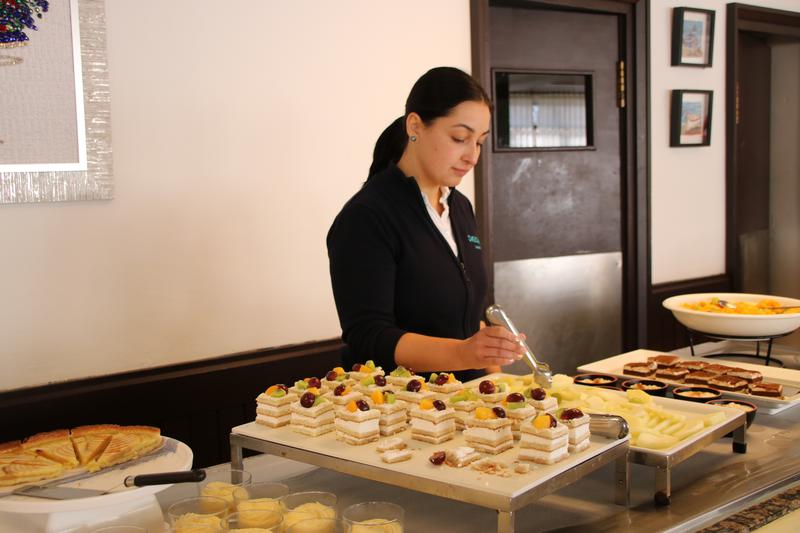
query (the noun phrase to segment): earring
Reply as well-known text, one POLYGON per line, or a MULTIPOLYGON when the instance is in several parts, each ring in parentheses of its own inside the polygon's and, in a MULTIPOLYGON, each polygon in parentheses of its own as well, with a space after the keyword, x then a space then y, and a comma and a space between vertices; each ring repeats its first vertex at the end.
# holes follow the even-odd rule
POLYGON ((413 135, 408 139, 412 142, 416 142, 417 138, 415 135, 413 135))

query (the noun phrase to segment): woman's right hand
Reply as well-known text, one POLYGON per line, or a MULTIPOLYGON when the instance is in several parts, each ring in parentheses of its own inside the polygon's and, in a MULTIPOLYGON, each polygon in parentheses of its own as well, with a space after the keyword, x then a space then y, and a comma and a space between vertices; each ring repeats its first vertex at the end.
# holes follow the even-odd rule
POLYGON ((495 365, 508 365, 522 358, 524 351, 518 337, 502 326, 488 326, 481 329, 468 339, 461 341, 458 355, 461 362, 467 364, 469 368, 484 368, 495 365))

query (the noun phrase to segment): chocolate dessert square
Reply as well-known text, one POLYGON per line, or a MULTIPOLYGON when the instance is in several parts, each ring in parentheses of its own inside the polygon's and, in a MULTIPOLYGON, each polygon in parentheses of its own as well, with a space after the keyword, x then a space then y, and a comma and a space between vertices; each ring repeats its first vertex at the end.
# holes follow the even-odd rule
POLYGON ((683 368, 673 367, 675 368, 659 368, 656 373, 656 377, 680 382, 687 376, 689 372, 687 369, 683 368))
POLYGON ((707 385, 710 379, 718 375, 713 373, 708 372, 701 370, 691 372, 684 378, 684 382, 688 384, 694 384, 707 385))
POLYGON ((739 391, 747 389, 748 383, 746 380, 732 376, 722 375, 713 377, 709 380, 708 385, 719 390, 730 391, 739 391))
POLYGON ((763 380, 762 374, 758 371, 739 368, 733 368, 730 370, 725 372, 725 375, 728 375, 744 379, 751 383, 763 380))
POLYGON ((749 387, 749 392, 754 395, 769 397, 782 398, 783 394, 782 385, 777 383, 763 382, 752 383, 749 387))
POLYGON ((668 355, 658 355, 656 356, 648 357, 648 361, 655 362, 659 368, 666 368, 676 366, 680 362, 680 358, 678 356, 668 355))
POLYGON ((698 371, 702 370, 710 364, 704 361, 692 360, 686 360, 679 362, 676 366, 680 368, 685 368, 691 372, 698 371))
POLYGON ((647 377, 652 375, 656 371, 657 367, 655 363, 647 361, 649 362, 636 362, 628 363, 623 366, 623 373, 627 375, 632 375, 642 377, 647 377))
POLYGON ((714 364, 710 364, 702 370, 716 374, 723 374, 734 368, 726 365, 714 364))

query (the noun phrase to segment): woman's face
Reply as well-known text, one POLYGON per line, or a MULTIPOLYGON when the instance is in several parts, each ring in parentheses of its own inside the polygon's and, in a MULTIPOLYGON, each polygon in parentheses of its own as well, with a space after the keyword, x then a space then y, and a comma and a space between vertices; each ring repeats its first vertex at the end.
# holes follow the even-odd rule
POLYGON ((466 101, 456 106, 449 115, 436 119, 427 127, 420 121, 411 124, 412 134, 417 136, 416 148, 420 170, 421 178, 432 185, 455 187, 460 183, 464 175, 475 166, 479 158, 482 145, 488 136, 491 118, 489 107, 484 102, 466 101))

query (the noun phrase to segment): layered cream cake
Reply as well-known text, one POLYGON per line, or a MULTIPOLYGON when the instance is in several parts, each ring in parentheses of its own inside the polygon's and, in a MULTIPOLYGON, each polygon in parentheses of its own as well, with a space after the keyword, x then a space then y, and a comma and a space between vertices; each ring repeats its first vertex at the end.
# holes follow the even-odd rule
POLYGON ((297 396, 289 392, 289 390, 284 384, 277 384, 271 386, 263 393, 256 398, 257 405, 256 414, 256 422, 270 427, 280 427, 290 423, 291 404, 297 400, 297 396))
POLYGON ((532 418, 537 414, 537 410, 533 407, 527 404, 524 396, 520 393, 515 392, 507 395, 503 401, 502 405, 506 412, 507 418, 512 421, 512 433, 515 439, 519 439, 521 426, 524 422, 532 418))
POLYGON ((428 388, 435 393, 439 393, 441 395, 449 395, 459 390, 463 387, 463 383, 455 378, 453 373, 433 373, 429 376, 428 383, 428 388))
POLYGON ((499 406, 508 393, 508 387, 506 383, 498 383, 492 380, 487 379, 480 382, 477 389, 478 398, 485 404, 492 406, 499 406))
POLYGON ((353 389, 352 385, 340 384, 333 389, 333 393, 329 398, 333 404, 340 407, 345 406, 352 401, 360 400, 363 397, 362 393, 353 389))
POLYGON ((334 430, 334 409, 333 404, 324 397, 311 391, 308 391, 301 396, 299 400, 291 404, 291 417, 290 426, 293 431, 312 436, 318 436, 334 430))
POLYGON ((322 382, 319 378, 315 377, 308 377, 301 380, 295 381, 293 386, 289 388, 289 392, 299 397, 310 388, 313 388, 318 390, 322 390, 322 382))
POLYGON ((506 415, 506 411, 501 407, 481 407, 476 408, 474 414, 467 419, 466 428, 463 432, 464 439, 468 445, 479 451, 491 454, 498 454, 513 447, 514 441, 512 430, 512 422, 506 415))
POLYGON ((539 412, 553 413, 557 410, 558 404, 557 400, 549 395, 543 388, 527 388, 523 394, 527 400, 528 404, 539 412))
POLYGON ((363 364, 355 363, 349 373, 351 378, 358 382, 369 376, 384 375, 384 370, 380 367, 376 367, 375 363, 370 359, 363 364))
POLYGON ((392 435, 406 429, 407 427, 407 403, 397 399, 396 393, 388 389, 382 391, 378 390, 372 392, 368 399, 372 407, 380 412, 379 424, 380 434, 384 436, 392 435))
POLYGON ((476 408, 480 405, 477 394, 473 389, 463 389, 452 396, 448 400, 448 404, 456 411, 456 427, 460 430, 465 427, 467 418, 473 414, 476 408))
POLYGON ((569 439, 567 427, 557 421, 551 413, 543 413, 523 425, 518 459, 531 462, 550 465, 566 458, 569 454, 569 439))
POLYGON ((365 396, 369 396, 373 391, 386 389, 388 385, 386 378, 380 374, 372 376, 368 376, 362 379, 356 386, 356 390, 362 392, 365 396))
POLYGON ((360 445, 379 440, 380 434, 379 426, 380 412, 376 409, 371 409, 369 403, 363 399, 350 401, 345 407, 336 409, 335 414, 335 420, 336 438, 352 445, 360 445))
POLYGON ((399 366, 385 377, 388 383, 398 389, 405 389, 406 385, 413 379, 423 380, 423 378, 416 375, 411 371, 402 366, 399 366))
POLYGON ((589 426, 590 417, 577 408, 569 408, 562 411, 559 416, 559 422, 565 425, 568 430, 568 452, 573 453, 584 450, 590 446, 590 424, 589 426))
POLYGON ((470 464, 481 457, 481 456, 474 448, 466 446, 461 446, 445 452, 445 463, 449 466, 457 468, 461 468, 470 464))
POLYGON ((336 367, 328 372, 322 381, 323 388, 329 391, 333 391, 338 386, 342 384, 349 385, 353 384, 354 382, 344 370, 342 367, 336 367))
POLYGON ((455 410, 447 407, 444 401, 437 399, 422 399, 418 405, 409 410, 409 415, 411 431, 411 438, 420 441, 436 444, 452 439, 455 435, 456 428, 455 421, 456 417, 455 410))
POLYGON ((397 391, 397 397, 402 400, 410 403, 417 404, 424 399, 432 399, 437 395, 429 390, 428 389, 427 384, 420 379, 413 379, 409 381, 404 389, 397 391))

